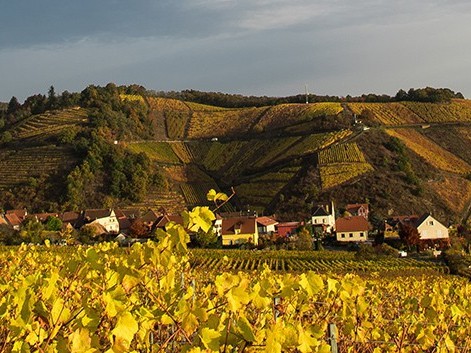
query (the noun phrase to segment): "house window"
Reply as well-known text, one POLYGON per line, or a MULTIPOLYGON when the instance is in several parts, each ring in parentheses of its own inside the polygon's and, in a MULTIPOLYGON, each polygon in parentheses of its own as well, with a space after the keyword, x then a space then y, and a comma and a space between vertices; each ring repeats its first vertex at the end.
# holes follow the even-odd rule
POLYGON ((324 224, 327 223, 326 219, 323 219, 323 222, 324 224))
POLYGON ((362 231, 360 234, 360 237, 364 237, 364 233, 362 231))
POLYGON ((429 221, 429 225, 432 226, 434 225, 434 223, 431 219, 431 221, 429 221))
POLYGON ((341 238, 345 238, 345 234, 343 232, 341 235, 341 238))
POLYGON ((353 233, 349 233, 349 237, 352 238, 353 238, 353 233))

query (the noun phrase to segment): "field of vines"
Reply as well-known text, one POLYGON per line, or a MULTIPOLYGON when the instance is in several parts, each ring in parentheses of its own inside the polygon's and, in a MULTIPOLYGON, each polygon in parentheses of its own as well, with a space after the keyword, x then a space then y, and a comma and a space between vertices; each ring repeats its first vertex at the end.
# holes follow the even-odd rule
POLYGON ((256 206, 260 206, 261 209, 265 208, 282 189, 286 186, 287 182, 285 181, 252 181, 235 186, 236 193, 240 201, 245 205, 256 206))
POLYGON ((240 108, 242 109, 208 110, 193 110, 188 133, 188 138, 210 138, 220 136, 239 134, 248 132, 254 122, 263 111, 264 108, 240 108))
POLYGON ((438 180, 429 182, 429 185, 432 189, 443 201, 447 205, 449 209, 458 214, 462 213, 471 200, 471 181, 461 177, 449 175, 443 176, 438 180))
POLYGON ((14 127, 13 132, 14 137, 18 139, 43 139, 57 134, 66 129, 69 129, 79 125, 86 124, 88 121, 88 113, 86 109, 76 108, 67 109, 58 111, 50 111, 43 114, 35 115, 21 122, 21 123, 14 127))
MULTIPOLYGON (((359 117, 365 109, 373 113, 373 116, 376 122, 386 125, 412 124, 425 122, 423 118, 416 114, 401 103, 395 102, 390 103, 348 103, 349 108, 359 117)), ((421 102, 416 104, 422 104, 421 102)))
POLYGON ((262 270, 266 267, 273 271, 290 271, 295 272, 314 271, 320 273, 356 273, 361 275, 383 273, 397 274, 402 273, 412 273, 423 270, 441 273, 448 273, 448 269, 443 262, 434 262, 409 258, 403 258, 385 257, 380 259, 370 260, 355 259, 354 252, 340 251, 292 251, 280 250, 272 251, 222 250, 191 249, 190 262, 193 268, 206 269, 211 269, 219 271, 243 271, 262 270))
POLYGON ((188 206, 202 205, 206 205, 209 203, 207 199, 207 194, 209 190, 214 189, 220 192, 219 188, 215 183, 207 182, 206 183, 202 182, 193 182, 191 183, 184 183, 180 184, 180 187, 186 202, 188 206))
POLYGON ((327 102, 325 103, 301 104, 282 104, 271 107, 264 113, 258 123, 254 127, 254 131, 261 131, 277 129, 305 121, 309 121, 323 115, 336 115, 342 111, 341 103, 333 103, 327 102))
POLYGON ((373 167, 368 163, 334 163, 336 164, 331 164, 320 166, 320 176, 323 190, 324 189, 340 185, 365 173, 373 171, 373 167))
POLYGON ((189 163, 193 161, 195 157, 194 157, 193 153, 189 147, 183 142, 171 142, 170 145, 173 151, 178 157, 181 161, 183 163, 189 163))
POLYGON ((119 95, 121 100, 127 100, 129 101, 138 102, 142 104, 146 104, 146 102, 142 95, 128 94, 121 94, 119 95))
POLYGON ((412 129, 387 129, 386 132, 392 136, 400 139, 409 148, 427 161, 428 163, 437 168, 445 171, 460 174, 467 174, 471 172, 471 166, 463 160, 439 146, 416 130, 412 129))
POLYGON ((403 105, 427 122, 448 122, 471 121, 471 106, 465 103, 461 100, 452 100, 452 103, 429 103, 407 102, 402 102, 403 105))
POLYGON ((128 149, 135 153, 144 153, 152 160, 157 162, 166 163, 172 163, 170 164, 180 163, 180 159, 178 157, 174 152, 170 144, 165 142, 156 142, 150 141, 148 142, 143 142, 131 143, 127 145, 128 149))
MULTIPOLYGON (((364 278, 343 268, 340 273, 304 270, 297 273, 285 272, 294 257, 276 265, 277 271, 271 270, 269 266, 248 271, 214 269, 221 262, 249 260, 243 257, 223 257, 199 267, 195 265, 196 254, 188 254, 186 247, 188 236, 182 227, 174 226, 158 233, 159 242, 150 242, 122 250, 109 243, 86 247, 25 246, 0 249, 0 347, 7 352, 147 352, 265 352, 270 353, 293 352, 330 352, 333 345, 337 345, 340 352, 362 353, 397 352, 469 352, 471 348, 471 285, 468 279, 439 273, 434 269, 412 275, 383 276, 384 267, 379 263, 364 263, 365 267, 376 267, 378 271, 364 278), (335 342, 327 331, 330 325, 335 325, 337 333, 335 342)), ((390 266, 418 266, 406 260, 395 259, 390 266)), ((208 224, 200 218, 196 224, 204 228, 208 224)), ((256 266, 233 264, 238 267, 256 266)))
POLYGON ((179 100, 173 99, 149 97, 147 99, 151 109, 164 115, 167 132, 167 134, 170 139, 181 139, 186 137, 186 127, 190 118, 190 110, 186 103, 179 100))
POLYGON ((335 163, 365 163, 366 161, 364 156, 362 152, 356 143, 347 143, 343 144, 339 144, 320 151, 318 155, 320 165, 323 165, 335 163))
POLYGON ((28 182, 29 178, 36 178, 50 175, 51 173, 64 172, 70 171, 75 165, 77 161, 72 151, 52 145, 52 146, 35 147, 12 150, 2 149, 0 152, 0 188, 7 189, 19 184, 28 182))

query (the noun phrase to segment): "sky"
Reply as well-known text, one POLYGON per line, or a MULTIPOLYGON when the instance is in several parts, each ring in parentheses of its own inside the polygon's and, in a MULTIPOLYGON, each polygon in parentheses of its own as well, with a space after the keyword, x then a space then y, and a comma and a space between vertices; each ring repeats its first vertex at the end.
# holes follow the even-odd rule
POLYGON ((248 95, 285 96, 304 93, 306 84, 310 93, 344 96, 372 93, 393 95, 400 89, 430 87, 447 87, 471 98, 471 2, 466 0, 348 0, 117 0, 15 0, 3 2, 0 12, 0 101, 7 102, 14 95, 21 101, 33 94, 46 94, 52 84, 56 91, 80 92, 90 84, 105 85, 111 81, 119 85, 139 84, 151 90, 166 91, 190 89, 248 95))

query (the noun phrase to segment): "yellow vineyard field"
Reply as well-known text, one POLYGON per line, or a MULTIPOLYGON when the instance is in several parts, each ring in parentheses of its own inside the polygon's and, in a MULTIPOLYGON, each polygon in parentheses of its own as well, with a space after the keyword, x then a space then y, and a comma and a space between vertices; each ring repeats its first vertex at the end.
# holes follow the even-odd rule
POLYGON ((471 172, 471 166, 464 161, 436 144, 424 136, 416 130, 412 129, 387 129, 386 132, 390 135, 403 141, 406 146, 423 158, 431 165, 439 169, 449 172, 461 174, 466 174, 471 172))
POLYGON ((336 164, 331 164, 320 167, 320 173, 322 188, 325 189, 336 186, 348 181, 368 172, 373 171, 373 167, 368 163, 334 163, 336 164))

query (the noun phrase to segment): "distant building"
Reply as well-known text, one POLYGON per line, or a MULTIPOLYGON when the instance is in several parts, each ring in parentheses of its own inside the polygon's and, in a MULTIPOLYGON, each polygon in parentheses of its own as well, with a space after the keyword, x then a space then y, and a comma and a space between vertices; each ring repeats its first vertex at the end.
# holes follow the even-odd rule
POLYGON ((350 216, 336 219, 336 237, 337 241, 342 242, 362 242, 368 239, 369 224, 367 220, 362 216, 350 216))
POLYGON ((279 237, 287 237, 295 234, 296 233, 296 229, 300 227, 303 224, 300 222, 284 222, 282 223, 278 223, 276 226, 276 230, 278 234, 279 237))
POLYGON ((119 223, 114 210, 108 209, 89 209, 83 212, 82 220, 84 224, 88 224, 92 223, 101 225, 108 233, 119 233, 119 223))
POLYGON ((369 205, 367 204, 348 204, 346 207, 346 211, 352 215, 353 216, 362 216, 366 219, 368 220, 369 214, 369 205))
POLYGON ((333 233, 336 229, 335 215, 334 202, 319 204, 315 207, 311 218, 311 222, 314 227, 322 227, 323 231, 327 233, 333 233))
POLYGON ((225 246, 240 245, 246 243, 251 243, 258 246, 259 235, 257 225, 255 217, 236 217, 234 218, 224 218, 222 221, 221 238, 222 236, 222 245, 225 246))
POLYGON ((272 218, 264 216, 262 217, 258 217, 256 218, 257 226, 259 234, 270 234, 270 235, 276 232, 276 225, 278 225, 278 222, 272 218))

